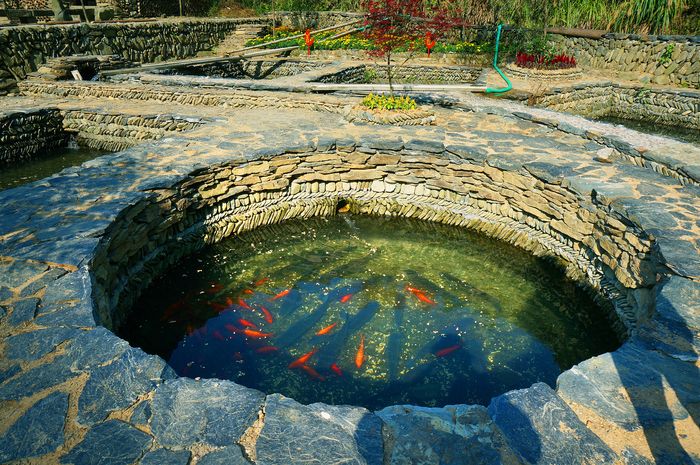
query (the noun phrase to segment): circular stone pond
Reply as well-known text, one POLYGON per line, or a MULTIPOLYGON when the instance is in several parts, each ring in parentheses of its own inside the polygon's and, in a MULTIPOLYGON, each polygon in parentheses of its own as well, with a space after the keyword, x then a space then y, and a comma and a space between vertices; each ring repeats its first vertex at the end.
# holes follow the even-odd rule
POLYGON ((231 237, 177 263, 147 289, 117 333, 133 344, 166 359, 180 376, 227 379, 269 393, 281 393, 303 403, 351 404, 376 410, 396 403, 429 406, 463 403, 487 405, 492 398, 508 390, 524 388, 541 381, 553 386, 559 374, 578 362, 616 348, 620 342, 607 319, 615 313, 599 308, 587 290, 564 277, 563 267, 551 260, 537 259, 519 248, 460 228, 416 220, 343 214, 331 217, 289 221, 231 237))

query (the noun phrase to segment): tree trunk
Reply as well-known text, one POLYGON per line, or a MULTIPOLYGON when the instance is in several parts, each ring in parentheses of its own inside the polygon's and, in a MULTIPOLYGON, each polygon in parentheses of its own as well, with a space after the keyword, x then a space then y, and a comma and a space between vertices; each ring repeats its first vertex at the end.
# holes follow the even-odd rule
POLYGON ((391 63, 391 54, 389 51, 387 54, 387 74, 389 85, 390 91, 390 95, 393 96, 394 95, 393 88, 392 72, 391 63))

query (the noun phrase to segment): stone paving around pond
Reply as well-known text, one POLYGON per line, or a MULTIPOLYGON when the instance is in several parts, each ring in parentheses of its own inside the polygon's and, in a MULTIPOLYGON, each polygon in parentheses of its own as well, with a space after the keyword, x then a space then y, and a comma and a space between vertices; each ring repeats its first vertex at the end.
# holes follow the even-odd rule
MULTIPOLYGON (((178 114, 204 121, 199 127, 100 158, 26 186, 0 193, 0 462, 100 464, 249 464, 365 463, 518 464, 700 464, 700 223, 699 148, 545 110, 474 96, 451 96, 453 109, 436 107, 437 125, 414 127, 370 126, 346 122, 342 110, 357 103, 358 98, 251 92, 252 98, 266 103, 228 106, 226 98, 244 99, 245 91, 206 90, 215 104, 188 105, 127 96, 117 99, 85 95, 37 95, 4 99, 0 106, 39 107, 139 115, 178 114), (617 232, 595 244, 601 256, 623 257, 614 241, 642 242, 636 259, 657 261, 655 271, 664 280, 649 292, 630 293, 635 309, 657 305, 653 315, 636 313, 627 342, 618 350, 580 363, 560 376, 555 390, 542 383, 494 398, 487 407, 461 405, 432 408, 392 406, 375 413, 351 406, 303 405, 277 394, 268 395, 227 381, 178 378, 162 359, 141 352, 98 324, 96 319, 93 259, 102 239, 116 234, 111 225, 124 221, 124 212, 157 198, 165 202, 174 189, 207 174, 209 166, 235 166, 317 153, 320 158, 353 154, 400 156, 416 164, 406 175, 408 184, 428 185, 431 178, 419 178, 421 159, 426 170, 452 163, 498 178, 493 183, 508 191, 508 182, 526 182, 543 189, 550 185, 572 194, 617 232)), ((379 165, 363 177, 346 181, 350 189, 386 193, 391 184, 379 165)), ((519 197, 523 222, 534 225, 543 208, 557 215, 545 198, 519 197)), ((606 266, 628 270, 610 277, 645 276, 653 282, 656 276, 612 260, 606 266)), ((471 205, 483 215, 500 212, 484 197, 471 205)), ((583 232, 563 228, 574 251, 583 232)), ((320 195, 318 181, 309 181, 308 194, 320 195)), ((138 229, 143 218, 129 217, 128 222, 138 229)), ((454 194, 442 194, 431 201, 434 205, 454 194)), ((458 188, 448 182, 435 192, 458 188)))

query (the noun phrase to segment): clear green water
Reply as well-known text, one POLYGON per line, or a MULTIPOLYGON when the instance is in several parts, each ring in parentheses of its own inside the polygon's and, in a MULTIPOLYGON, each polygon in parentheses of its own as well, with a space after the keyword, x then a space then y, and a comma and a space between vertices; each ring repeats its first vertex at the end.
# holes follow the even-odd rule
POLYGON ((151 285, 137 303, 119 334, 148 352, 161 355, 181 376, 226 378, 268 393, 278 392, 304 403, 319 402, 360 405, 371 408, 404 403, 433 406, 455 403, 487 403, 495 395, 539 381, 554 385, 558 373, 585 359, 616 348, 620 343, 605 315, 582 288, 564 279, 562 270, 554 264, 534 258, 520 249, 459 229, 413 220, 341 215, 333 218, 288 222, 226 240, 184 260, 151 285), (295 359, 316 349, 303 367, 288 367, 295 359), (365 346, 360 368, 355 365, 362 338, 365 346), (265 337, 243 330, 252 322, 265 337), (336 326, 325 335, 315 334, 335 322, 336 326))
POLYGON ((52 175, 59 172, 67 167, 76 166, 105 154, 106 151, 82 147, 77 148, 59 148, 42 154, 38 154, 30 160, 15 166, 6 166, 0 167, 0 190, 8 189, 20 186, 52 175))
POLYGON ((700 131, 693 129, 681 127, 675 127, 667 126, 647 121, 633 120, 610 116, 606 116, 598 119, 600 121, 624 126, 637 131, 649 134, 669 137, 680 141, 700 145, 700 131))

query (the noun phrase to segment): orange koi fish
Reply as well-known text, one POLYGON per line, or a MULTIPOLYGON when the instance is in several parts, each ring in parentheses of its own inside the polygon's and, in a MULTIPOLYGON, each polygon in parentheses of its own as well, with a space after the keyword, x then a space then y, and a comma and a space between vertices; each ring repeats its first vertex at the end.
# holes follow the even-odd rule
POLYGON ((352 298, 353 294, 351 293, 349 294, 347 294, 341 297, 340 300, 341 303, 345 303, 349 301, 352 298))
POLYGON ((220 313, 226 310, 228 307, 222 304, 212 302, 208 304, 210 305, 210 307, 219 313, 220 313))
POLYGON ((265 319, 268 323, 272 324, 274 320, 272 315, 264 306, 260 306, 260 308, 265 317, 265 319))
POLYGON ((462 346, 458 344, 441 349, 436 352, 435 351, 435 356, 439 357, 443 357, 461 348, 462 346))
POLYGON ((324 335, 328 334, 338 323, 336 322, 323 328, 319 330, 316 334, 317 336, 324 335))
POLYGON ((264 333, 256 330, 252 330, 247 328, 243 330, 243 334, 248 337, 253 338, 265 338, 272 337, 274 333, 264 333))
POLYGON ((216 330, 212 332, 212 335, 215 339, 223 341, 225 340, 224 336, 217 330, 216 330))
POLYGON ((254 294, 254 291, 251 289, 244 289, 243 293, 246 294, 250 295, 254 294))
POLYGON ((255 282, 254 285, 256 287, 258 287, 266 283, 271 279, 267 277, 265 277, 255 282))
POLYGON ((421 292, 417 292, 413 294, 422 302, 425 303, 432 305, 435 305, 436 303, 435 301, 429 298, 424 294, 421 292))
POLYGON ((280 292, 273 297, 268 300, 273 301, 281 298, 284 297, 290 293, 290 289, 287 289, 280 292))
POLYGON ((225 324, 224 327, 229 331, 233 333, 237 333, 240 331, 239 328, 238 328, 231 324, 225 324))
POLYGON ((243 299, 239 298, 237 303, 238 303, 239 306, 248 310, 252 310, 252 307, 246 303, 243 299))
POLYGON ((315 347, 310 351, 308 352, 289 364, 288 368, 294 368, 302 366, 318 351, 315 347))
POLYGON ((340 368, 336 363, 333 363, 330 367, 333 372, 338 376, 343 376, 342 370, 340 368))
POLYGON ((241 318, 239 318, 238 321, 242 326, 249 328, 258 329, 257 325, 245 319, 241 318))
POLYGON ((420 301, 431 305, 435 305, 435 301, 434 301, 427 297, 423 291, 419 289, 413 287, 407 284, 406 289, 409 293, 410 292, 420 301))
POLYGON ((264 354, 278 351, 278 348, 273 346, 265 346, 258 348, 254 351, 257 353, 264 354))
POLYGON ((226 297, 226 304, 229 308, 230 307, 234 305, 234 303, 231 297, 226 297))
POLYGON ((365 340, 364 335, 362 335, 359 347, 355 357, 355 364, 358 369, 363 365, 365 358, 364 350, 365 340))
POLYGON ((321 376, 315 369, 306 365, 302 365, 301 368, 302 369, 313 378, 314 378, 320 381, 325 381, 325 377, 321 376))
POLYGON ((184 299, 182 299, 166 308, 161 318, 161 321, 165 321, 170 319, 173 315, 184 307, 185 303, 184 299))

